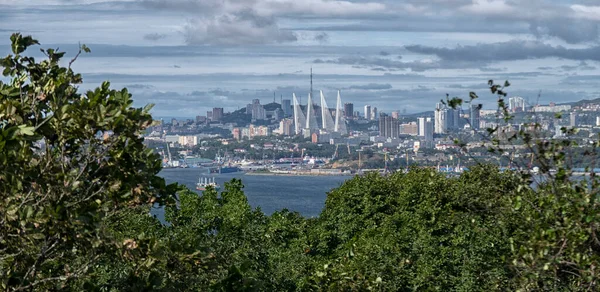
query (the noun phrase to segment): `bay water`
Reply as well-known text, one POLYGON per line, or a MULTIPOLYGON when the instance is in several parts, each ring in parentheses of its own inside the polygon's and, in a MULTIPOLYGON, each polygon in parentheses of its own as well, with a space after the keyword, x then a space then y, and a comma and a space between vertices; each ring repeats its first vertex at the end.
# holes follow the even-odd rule
MULTIPOLYGON (((244 186, 243 190, 248 199, 249 204, 254 208, 259 207, 265 214, 269 215, 276 211, 287 209, 291 211, 297 211, 305 217, 315 217, 319 215, 324 206, 327 192, 340 186, 345 181, 352 178, 351 176, 289 176, 267 175, 247 175, 242 172, 235 173, 206 175, 206 171, 201 168, 175 168, 171 169, 164 169, 158 174, 169 183, 176 183, 182 184, 195 191, 195 186, 200 177, 213 177, 223 190, 225 183, 234 178, 241 179, 244 186)), ((155 209, 152 213, 163 218, 162 210, 155 209)))

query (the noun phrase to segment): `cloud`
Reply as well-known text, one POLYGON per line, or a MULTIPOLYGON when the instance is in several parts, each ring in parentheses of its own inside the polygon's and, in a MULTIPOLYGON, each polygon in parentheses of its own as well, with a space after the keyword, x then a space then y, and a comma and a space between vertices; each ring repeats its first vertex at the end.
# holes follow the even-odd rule
POLYGON ((375 14, 387 11, 384 3, 331 0, 306 0, 302 1, 290 0, 140 0, 140 3, 146 7, 161 10, 167 9, 179 11, 184 11, 192 13, 212 14, 216 12, 223 13, 235 13, 249 9, 255 10, 259 15, 264 16, 308 15, 315 16, 352 16, 368 14, 375 14))
POLYGON ((283 43, 297 41, 297 37, 294 32, 280 29, 275 21, 273 17, 264 17, 257 14, 252 10, 244 10, 235 14, 218 16, 210 19, 194 20, 190 21, 184 28, 184 34, 186 43, 192 45, 233 45, 283 43))
POLYGON ((327 43, 329 40, 329 35, 325 32, 320 32, 314 36, 314 40, 320 43, 327 43))
POLYGON ((530 30, 536 37, 541 38, 545 36, 556 37, 562 39, 568 43, 573 44, 594 41, 598 40, 599 34, 599 30, 598 23, 592 21, 582 20, 573 20, 565 22, 561 21, 557 21, 557 19, 541 21, 532 21, 530 24, 530 30))
POLYGON ((144 40, 156 41, 162 39, 166 38, 167 37, 166 34, 152 33, 148 34, 145 34, 143 37, 144 40))
POLYGON ((590 70, 595 70, 596 68, 595 66, 591 66, 586 63, 587 62, 582 61, 578 64, 573 66, 569 65, 562 65, 560 68, 565 71, 585 70, 589 71, 590 70))
POLYGON ((482 67, 478 69, 483 72, 502 72, 507 70, 507 68, 502 68, 486 67, 482 67))
POLYGON ((322 60, 324 59, 317 59, 313 60, 313 63, 320 64, 330 64, 351 65, 355 68, 369 68, 374 71, 381 71, 385 70, 390 71, 401 71, 409 69, 414 72, 422 72, 431 70, 446 69, 480 68, 481 64, 470 60, 435 60, 425 59, 405 62, 384 58, 368 56, 345 56, 334 59, 322 60))
POLYGON ((438 69, 439 65, 436 63, 429 63, 417 61, 415 62, 404 62, 392 60, 384 58, 374 57, 352 56, 346 56, 328 60, 316 59, 312 63, 321 64, 325 63, 328 64, 332 64, 351 65, 357 68, 371 67, 374 68, 384 68, 387 70, 403 70, 410 69, 413 71, 423 71, 433 69, 438 69))
POLYGON ((154 89, 154 86, 147 84, 131 84, 124 86, 129 89, 144 89, 148 90, 150 89, 154 89))
POLYGON ((525 41, 516 40, 507 42, 461 46, 460 45, 453 48, 448 48, 432 47, 420 45, 412 45, 404 47, 410 51, 416 53, 436 56, 443 60, 452 61, 469 61, 490 62, 520 60, 549 58, 553 57, 580 61, 587 60, 600 61, 600 46, 595 46, 584 48, 568 48, 561 46, 554 46, 537 41, 525 41))
POLYGON ((353 89, 364 90, 385 90, 392 89, 392 85, 388 84, 368 83, 370 84, 362 85, 353 85, 347 88, 353 90, 353 89))

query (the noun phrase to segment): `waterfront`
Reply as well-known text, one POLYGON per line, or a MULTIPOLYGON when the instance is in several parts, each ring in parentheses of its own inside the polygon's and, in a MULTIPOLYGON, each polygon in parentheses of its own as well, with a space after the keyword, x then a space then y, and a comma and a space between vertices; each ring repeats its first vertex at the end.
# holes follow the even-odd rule
MULTIPOLYGON (((285 208, 292 211, 296 211, 307 217, 314 217, 318 216, 324 206, 327 192, 339 186, 346 180, 353 178, 350 176, 282 176, 260 175, 256 176, 240 173, 218 174, 212 175, 209 177, 215 177, 215 181, 223 188, 225 183, 229 181, 233 178, 237 178, 241 179, 244 186, 244 191, 251 206, 255 208, 260 207, 263 212, 269 215, 276 211, 281 210, 285 208)), ((205 172, 199 168, 174 168, 172 169, 164 169, 159 174, 169 183, 177 182, 184 185, 193 190, 198 179, 205 172)))

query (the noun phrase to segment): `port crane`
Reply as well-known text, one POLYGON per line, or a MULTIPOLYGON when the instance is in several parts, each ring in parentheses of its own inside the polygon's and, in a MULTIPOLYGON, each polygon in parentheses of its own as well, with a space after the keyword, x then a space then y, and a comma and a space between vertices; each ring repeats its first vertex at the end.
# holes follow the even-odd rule
POLYGON ((389 172, 388 165, 388 157, 389 151, 381 151, 377 153, 382 154, 384 154, 384 173, 388 173, 389 172))
POLYGON ((168 164, 171 165, 172 165, 172 158, 170 150, 169 143, 167 143, 167 147, 168 159, 168 164))
MULTIPOLYGON (((336 144, 336 148, 334 153, 332 157, 332 159, 334 159, 338 158, 339 154, 338 150, 340 145, 344 145, 342 144, 336 144)), ((349 143, 347 144, 345 145, 347 145, 348 155, 350 156, 351 154, 350 147, 349 143)))

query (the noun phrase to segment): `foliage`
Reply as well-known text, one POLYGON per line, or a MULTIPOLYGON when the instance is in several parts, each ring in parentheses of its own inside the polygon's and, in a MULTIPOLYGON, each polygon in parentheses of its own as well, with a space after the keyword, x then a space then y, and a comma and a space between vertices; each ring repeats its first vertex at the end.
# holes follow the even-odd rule
MULTIPOLYGON (((52 49, 42 50, 47 59, 38 63, 31 57, 22 55, 27 48, 39 44, 34 38, 12 34, 12 54, 0 60, 4 76, 11 78, 10 84, 0 83, 0 209, 0 285, 3 290, 54 289, 69 287, 75 280, 84 281, 94 269, 96 260, 105 255, 122 258, 135 249, 135 240, 121 240, 112 236, 105 223, 122 210, 138 206, 169 202, 176 186, 166 186, 163 179, 156 176, 160 168, 160 159, 143 145, 139 134, 152 123, 149 108, 133 108, 130 94, 124 89, 120 91, 110 89, 107 82, 84 94, 77 93, 77 86, 82 80, 81 75, 74 73, 70 67, 61 67, 60 63, 64 53, 52 49)), ((81 52, 90 52, 86 46, 82 46, 75 59, 81 52)))

